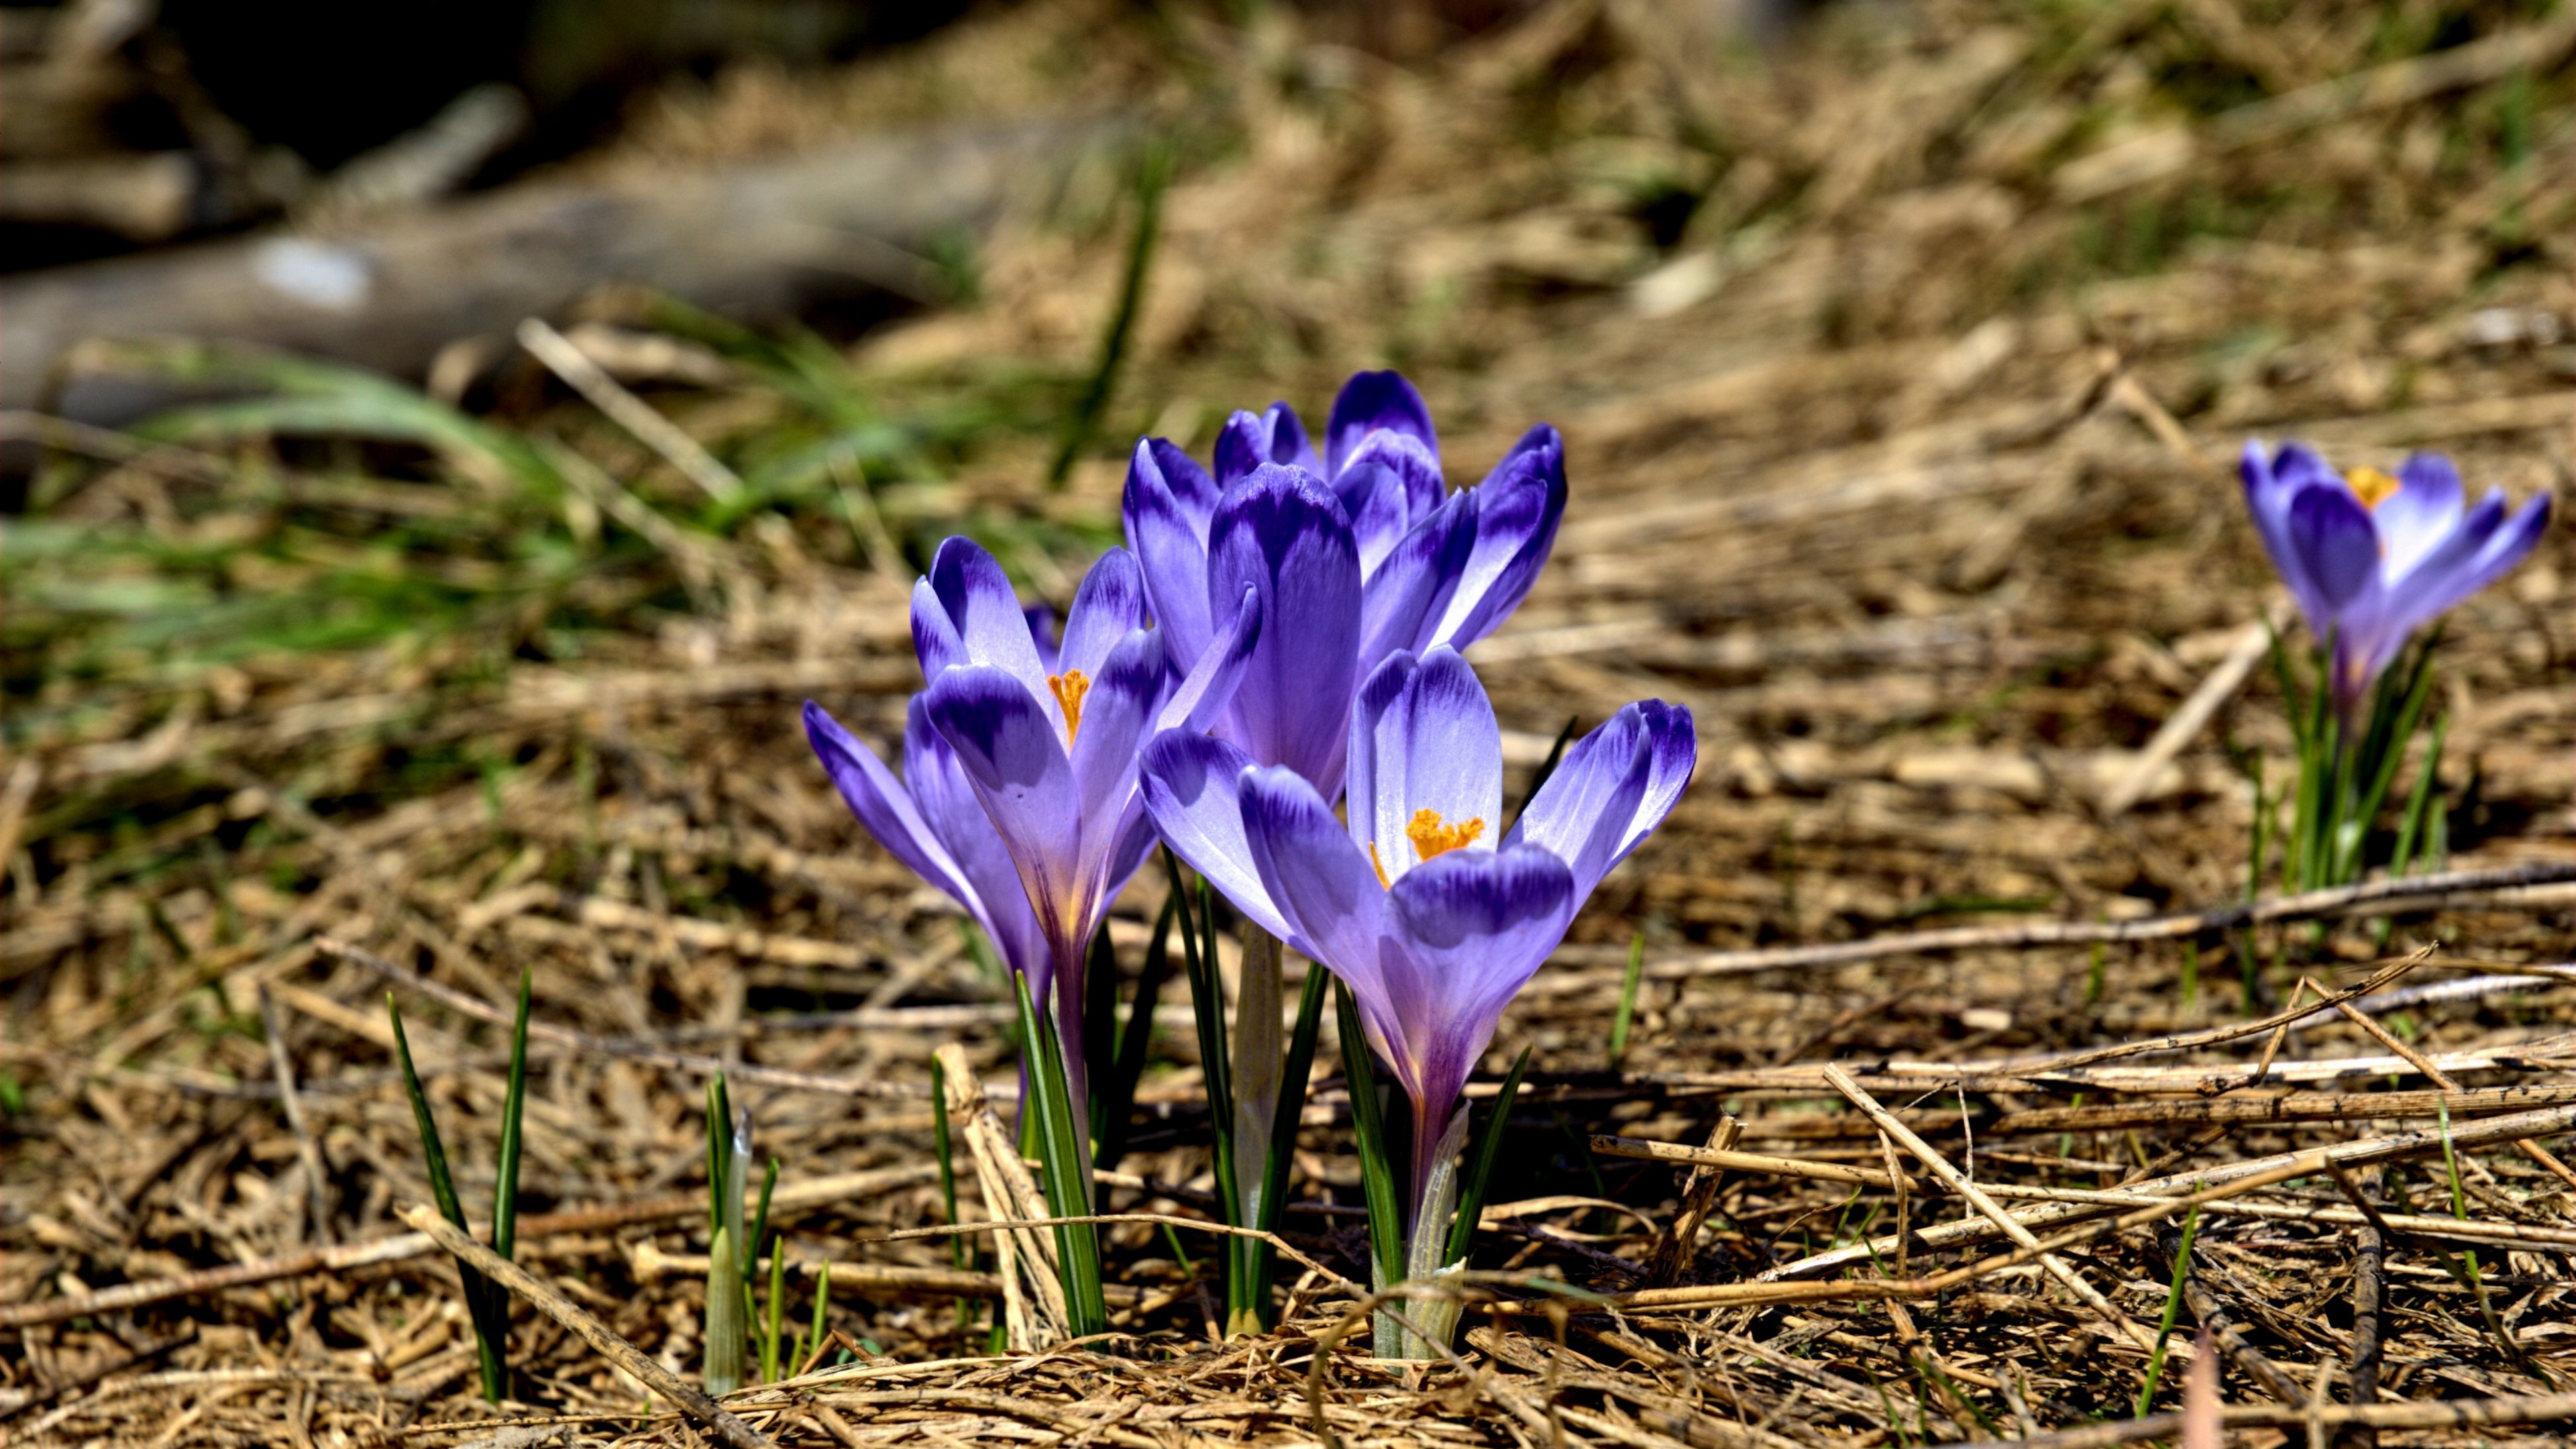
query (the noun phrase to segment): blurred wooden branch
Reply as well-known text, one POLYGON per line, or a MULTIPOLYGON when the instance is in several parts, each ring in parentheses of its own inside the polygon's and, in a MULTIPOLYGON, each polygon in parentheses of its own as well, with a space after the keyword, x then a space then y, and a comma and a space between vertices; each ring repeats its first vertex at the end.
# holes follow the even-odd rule
POLYGON ((0 281, 0 407, 37 406, 86 421, 117 422, 172 399, 167 385, 83 374, 65 361, 83 338, 180 335, 305 351, 401 375, 419 376, 444 345, 461 336, 510 332, 524 317, 557 315, 603 282, 631 282, 731 314, 786 314, 824 297, 891 290, 885 256, 988 221, 1022 184, 1062 174, 1071 156, 1113 134, 1114 122, 1060 119, 869 140, 770 164, 695 172, 638 171, 595 182, 530 185, 428 210, 407 211, 317 235, 273 234, 20 275, 0 281))

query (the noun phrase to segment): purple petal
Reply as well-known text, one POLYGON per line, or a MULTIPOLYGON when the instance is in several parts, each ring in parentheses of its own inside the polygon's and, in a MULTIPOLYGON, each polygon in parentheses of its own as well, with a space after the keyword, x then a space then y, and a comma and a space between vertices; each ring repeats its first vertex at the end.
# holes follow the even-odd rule
POLYGON ((1504 845, 1526 844, 1545 849, 1565 861, 1575 878, 1578 903, 1670 813, 1691 775, 1697 757, 1694 721, 1686 708, 1651 700, 1630 704, 1575 744, 1525 808, 1504 845))
POLYGON ((1139 744, 1159 705, 1167 675, 1161 640, 1151 630, 1135 628, 1111 651, 1089 678, 1069 756, 1079 795, 1082 826, 1082 857, 1096 866, 1116 845, 1130 798, 1134 795, 1139 744))
POLYGON ((1129 800, 1104 874, 1100 898, 1104 916, 1108 904, 1115 901, 1144 862, 1157 840, 1157 832, 1145 811, 1142 791, 1138 790, 1129 800))
POLYGON ((2552 499, 2546 493, 2534 498, 2508 520, 2502 519, 2504 504, 2501 492, 2490 492, 2458 530, 2419 563, 2415 570, 2389 587, 2401 637, 2454 607, 2510 571, 2533 551, 2552 514, 2552 499))
POLYGON ((2267 554, 2272 554, 2272 570, 2277 571, 2312 628, 2326 615, 2326 606, 2316 598, 2316 586, 2308 582, 2308 571, 2290 542, 2290 495, 2257 438, 2247 438, 2243 453, 2236 461, 2236 471, 2246 487, 2246 508, 2267 554))
POLYGON ((1008 849, 1030 902, 1058 953, 1085 948, 1079 932, 1091 904, 1079 862, 1082 816, 1079 789, 1053 713, 1040 705, 1020 681, 1000 668, 980 665, 947 670, 926 692, 928 718, 953 751, 995 831, 1008 849))
POLYGON ((1553 428, 1543 424, 1532 430, 1483 483, 1468 492, 1476 507, 1474 547, 1445 613, 1430 636, 1433 641, 1464 649, 1502 625, 1526 595, 1550 556, 1569 490, 1562 466, 1562 448, 1553 428))
MULTIPOLYGON (((1400 432, 1378 431, 1364 437, 1331 476, 1332 485, 1349 508, 1355 487, 1349 475, 1362 467, 1385 470, 1401 489, 1408 519, 1418 519, 1440 504, 1448 491, 1436 453, 1423 440, 1400 432)), ((1371 486, 1387 486, 1381 480, 1371 486)))
POLYGON ((1426 650, 1471 570, 1474 559, 1477 498, 1472 492, 1454 495, 1407 533, 1363 587, 1364 602, 1358 660, 1361 669, 1370 669, 1396 652, 1426 650))
POLYGON ((1383 459, 1368 459, 1343 471, 1332 485, 1352 522, 1363 581, 1371 578, 1407 531, 1412 514, 1403 478, 1383 459))
POLYGON ((2276 486, 2287 496, 2311 486, 2345 486, 2342 476, 2327 463, 2322 455, 2307 445, 2286 441, 2276 452, 2269 467, 2276 486))
POLYGON ((1532 426, 1518 439, 1489 473, 1486 482, 1501 475, 1506 465, 1522 454, 1532 452, 1551 452, 1557 455, 1557 466, 1561 467, 1563 446, 1561 435, 1551 424, 1542 422, 1532 426))
POLYGON ((1127 477, 1121 505, 1128 546, 1138 560, 1155 619, 1164 630, 1175 659, 1195 659, 1213 632, 1208 610, 1207 537, 1219 496, 1213 482, 1181 451, 1161 439, 1140 440, 1127 477))
POLYGON ((1052 977, 1052 955, 1007 846, 992 827, 989 817, 951 747, 929 720, 926 693, 913 696, 908 705, 903 764, 905 784, 920 813, 972 888, 977 902, 968 906, 1011 968, 1028 977, 1034 994, 1043 997, 1052 977))
POLYGON ((1380 1028, 1396 1039, 1393 1063, 1415 1101, 1432 1114, 1444 1112, 1462 1090, 1510 1000, 1528 981, 1561 941, 1575 909, 1574 881, 1563 862, 1541 849, 1522 847, 1491 853, 1451 853, 1424 864, 1389 890, 1379 960, 1387 1020, 1380 1028))
POLYGON ((1210 475, 1187 452, 1165 438, 1141 438, 1130 467, 1129 486, 1142 482, 1164 494, 1187 522, 1194 535, 1203 545, 1209 524, 1222 493, 1210 475))
POLYGON ((1085 575, 1068 612, 1058 666, 1050 666, 1050 673, 1079 669, 1087 675, 1096 674, 1108 656, 1130 633, 1147 626, 1149 615, 1143 573, 1134 556, 1121 548, 1106 551, 1085 575))
POLYGON ((916 581, 912 591, 910 619, 917 657, 925 680, 936 678, 943 670, 970 662, 965 646, 930 580, 926 577, 916 581))
POLYGON ((2438 454, 2420 453, 2409 457, 2398 470, 2399 487, 2372 510, 2385 550, 2381 565, 2383 576, 2394 582, 2416 565, 2458 525, 2462 518, 2464 491, 2459 473, 2448 458, 2438 454))
POLYGON ((1367 436, 1381 429, 1417 440, 1437 467, 1438 444, 1429 409, 1416 389, 1396 371, 1358 372, 1348 379, 1335 401, 1327 426, 1325 477, 1337 477, 1367 436))
POLYGON ((1248 584, 1260 611, 1258 640, 1241 676, 1230 714, 1230 733, 1260 762, 1291 767, 1329 796, 1340 791, 1350 695, 1355 683, 1361 600, 1356 549, 1349 524, 1337 502, 1309 473, 1265 464, 1229 494, 1213 522, 1207 587, 1211 617, 1225 622, 1241 609, 1248 584))
POLYGON ((1241 409, 1232 414, 1220 432, 1214 452, 1216 482, 1221 490, 1230 490, 1233 484, 1264 464, 1295 466, 1314 474, 1322 471, 1301 421, 1291 406, 1281 400, 1259 415, 1241 409))
POLYGON ((921 723, 920 698, 915 696, 904 761, 911 788, 896 780, 870 749, 809 700, 802 711, 808 736, 830 777, 861 824, 899 861, 956 901, 983 927, 1012 968, 1045 982, 1049 956, 1016 874, 944 749, 921 723), (979 842, 990 847, 980 855, 975 848, 979 842))
POLYGON ((2288 519, 2290 542, 2330 617, 2358 601, 2379 582, 2379 538, 2369 512, 2349 490, 2339 485, 2304 487, 2291 500, 2288 519))
POLYGON ((981 546, 962 536, 951 536, 940 545, 927 579, 963 645, 969 663, 1006 670, 1027 689, 1044 695, 1046 673, 1031 635, 1028 619, 1004 570, 981 546))
POLYGON ((1256 591, 1247 586, 1244 602, 1183 678, 1169 691, 1154 730, 1185 729, 1196 733, 1208 730, 1223 716, 1239 686, 1242 673, 1259 638, 1261 624, 1256 591))
POLYGON ((868 746, 854 737, 814 701, 807 700, 801 716, 812 747, 855 817, 890 853, 927 882, 973 910, 979 905, 975 892, 917 808, 911 796, 868 746))
POLYGON ((1365 849, 1374 846, 1377 867, 1392 882, 1416 867, 1419 855, 1406 830, 1420 810, 1432 810, 1450 827, 1477 821, 1482 833, 1470 848, 1492 850, 1501 829, 1501 756, 1499 727, 1490 702, 1471 668, 1454 652, 1443 647, 1419 660, 1402 652, 1389 659, 1362 685, 1353 713, 1347 805, 1350 837, 1365 849))
POLYGON ((1283 941, 1295 933, 1261 881, 1245 832, 1240 794, 1243 776, 1257 766, 1242 750, 1224 741, 1185 731, 1168 731, 1147 744, 1139 771, 1145 810, 1156 831, 1178 856, 1254 923, 1283 941))
POLYGON ((1352 843, 1330 806, 1308 781, 1287 768, 1253 768, 1241 778, 1242 827, 1267 899, 1276 905, 1290 930, 1284 938, 1309 958, 1329 966, 1360 990, 1363 982, 1350 973, 1367 974, 1374 966, 1380 917, 1387 895, 1362 851, 1352 843))
POLYGON ((1037 652, 1041 667, 1051 675, 1059 671, 1061 621, 1053 608, 1042 601, 1027 606, 1024 610, 1033 646, 1037 652))

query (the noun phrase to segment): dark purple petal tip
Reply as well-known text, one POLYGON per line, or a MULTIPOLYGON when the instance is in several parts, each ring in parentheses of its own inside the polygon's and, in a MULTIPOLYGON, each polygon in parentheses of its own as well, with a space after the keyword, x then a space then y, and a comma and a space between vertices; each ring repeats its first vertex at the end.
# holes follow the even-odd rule
POLYGON ((1328 422, 1325 467, 1328 475, 1337 474, 1371 432, 1383 430, 1408 436, 1421 444, 1436 464, 1439 454, 1437 438, 1428 407, 1417 390, 1399 372, 1389 371, 1355 373, 1345 384, 1335 402, 1328 422))

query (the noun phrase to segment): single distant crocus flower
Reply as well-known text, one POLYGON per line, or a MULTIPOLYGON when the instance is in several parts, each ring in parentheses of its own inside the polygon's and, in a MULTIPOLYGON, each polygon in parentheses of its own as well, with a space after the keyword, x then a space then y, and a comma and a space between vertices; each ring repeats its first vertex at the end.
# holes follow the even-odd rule
POLYGON ((911 624, 927 688, 909 702, 902 779, 811 700, 802 711, 810 741, 854 815, 891 853, 963 906, 994 940, 1042 1010, 1052 999, 1077 1121, 1088 1120, 1081 1013, 1088 944, 1109 904, 1141 863, 1154 838, 1137 790, 1138 745, 1161 729, 1205 730, 1231 694, 1259 629, 1259 615, 1240 606, 1202 651, 1178 658, 1167 654, 1167 634, 1148 626, 1142 577, 1132 556, 1114 548, 1096 563, 1079 586, 1058 645, 1020 605, 999 563, 969 539, 951 537, 913 593, 911 624))
POLYGON ((1566 499, 1561 440, 1546 424, 1533 428, 1479 485, 1448 493, 1431 418, 1418 393, 1397 373, 1355 374, 1335 402, 1320 455, 1289 405, 1233 414, 1217 440, 1213 476, 1165 439, 1140 440, 1127 479, 1122 507, 1129 544, 1140 561, 1155 614, 1186 658, 1229 621, 1249 589, 1261 618, 1259 643, 1220 730, 1261 763, 1292 768, 1330 799, 1342 791, 1347 713, 1356 683, 1394 652, 1466 647, 1498 627, 1526 594, 1552 547, 1566 499))
POLYGON ((1500 830, 1502 769, 1498 720, 1475 674, 1455 650, 1442 645, 1421 656, 1397 651, 1360 688, 1349 717, 1347 825, 1310 781, 1288 767, 1264 766, 1232 742, 1204 735, 1167 733, 1146 746, 1142 783, 1149 813, 1164 839, 1246 916, 1338 976, 1355 998, 1372 1047, 1390 1064, 1413 1105, 1413 1193, 1422 1193, 1464 1087, 1509 1002, 1553 951, 1588 893, 1671 811, 1695 764, 1694 724, 1687 709, 1652 700, 1629 705, 1574 746, 1509 831, 1500 830))
POLYGON ((2552 501, 2543 494, 2509 515, 2501 490, 2491 489, 2474 509, 2465 509, 2461 477, 2448 457, 2427 452, 2409 456, 2394 476, 2366 467, 2339 476, 2314 450, 2286 443, 2267 460, 2259 443, 2248 441, 2240 466, 2249 506, 2267 550, 2321 645, 2332 641, 2332 697, 2348 725, 2378 677, 2416 630, 2499 578, 2531 552, 2548 520, 2552 501))

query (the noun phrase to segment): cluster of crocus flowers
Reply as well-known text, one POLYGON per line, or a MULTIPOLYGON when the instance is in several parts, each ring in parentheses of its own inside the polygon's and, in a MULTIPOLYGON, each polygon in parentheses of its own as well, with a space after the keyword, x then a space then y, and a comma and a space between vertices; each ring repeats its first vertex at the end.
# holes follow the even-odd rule
MULTIPOLYGON (((1439 1157, 1457 1146, 1462 1088, 1512 996, 1553 950, 1593 885, 1670 811, 1694 760, 1689 714, 1659 703, 1634 704, 1575 746, 1515 824, 1503 828, 1498 724, 1461 651, 1495 630, 1521 602, 1548 558, 1568 496, 1560 438, 1534 426, 1479 483, 1451 490, 1428 409, 1402 376, 1356 374, 1334 402, 1320 451, 1286 403, 1229 418, 1207 469, 1165 439, 1139 441, 1123 494, 1128 550, 1111 550, 1084 578, 1057 642, 1022 607, 997 562, 967 539, 948 539, 913 595, 913 629, 926 687, 908 705, 901 778, 814 703, 804 707, 809 738, 853 812, 893 854, 964 907, 1052 1019, 1060 1072, 1082 1122, 1085 964, 1106 910, 1159 836, 1247 919, 1230 1093, 1245 1227, 1273 1227, 1284 1169, 1269 1104, 1299 1100, 1324 977, 1311 978, 1293 1051, 1281 1051, 1278 942, 1291 944, 1343 983, 1357 1023, 1344 1052, 1381 1053, 1415 1108, 1408 1231, 1433 1241, 1439 1157), (1334 812, 1348 778, 1349 828, 1334 812)), ((1267 1272, 1227 1257, 1230 1324, 1266 1316, 1267 1272)), ((1049 1177, 1089 1182, 1089 1151, 1041 1129, 1049 1177)), ((1200 1017, 1222 1034, 1223 994, 1211 969, 1200 1017)))
POLYGON ((2502 490, 2492 488, 2474 508, 2467 508, 2461 476, 2449 458, 2422 452, 2406 458, 2394 475, 2364 466, 2338 475, 2316 451, 2292 442, 2267 458, 2259 442, 2247 443, 2240 469, 2251 514, 2275 566, 2290 589, 2320 646, 2331 648, 2331 692, 2339 714, 2349 724, 2369 691, 2414 632, 2500 578, 2531 552, 2548 522, 2552 501, 2544 494, 2509 514, 2502 490))

